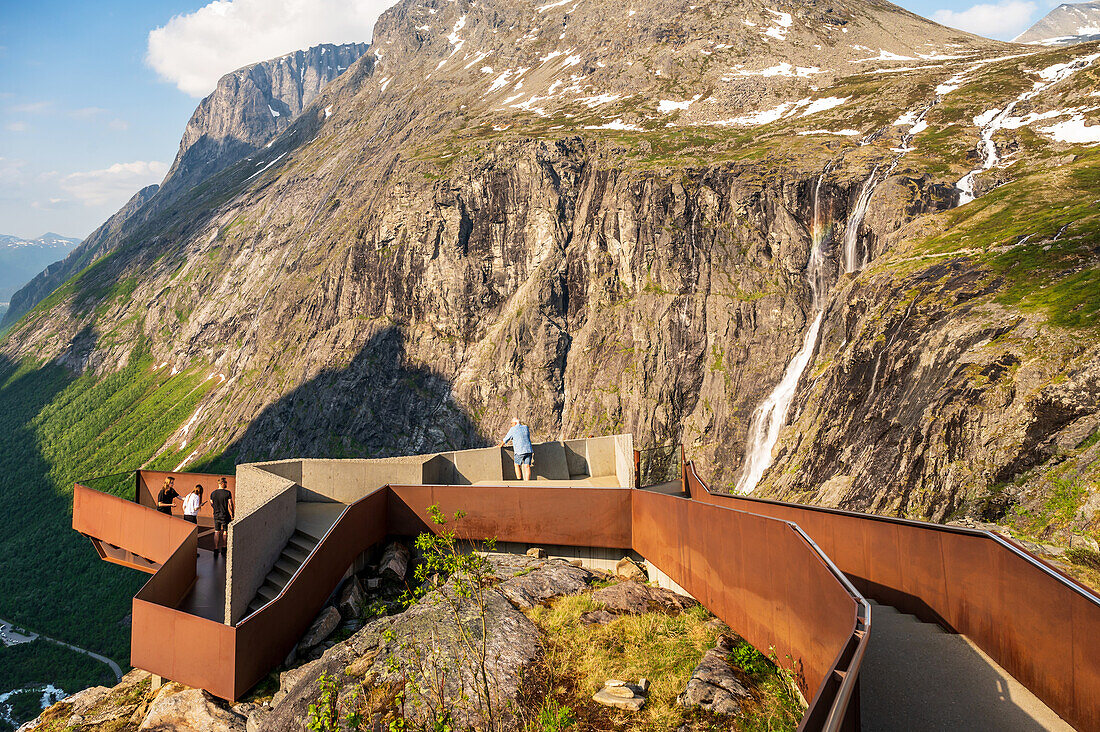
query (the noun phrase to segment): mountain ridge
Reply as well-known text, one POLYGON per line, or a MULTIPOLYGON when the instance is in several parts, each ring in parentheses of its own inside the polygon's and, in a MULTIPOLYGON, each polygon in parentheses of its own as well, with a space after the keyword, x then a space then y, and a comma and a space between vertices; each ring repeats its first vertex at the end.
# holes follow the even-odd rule
POLYGON ((1100 1, 1092 0, 1084 3, 1064 3, 1056 7, 1027 30, 1015 38, 1013 42, 1043 45, 1067 45, 1083 42, 1100 40, 1100 1))
POLYGON ((85 240, 84 244, 66 262, 39 273, 19 292, 14 294, 10 310, 3 317, 0 327, 11 325, 67 279, 109 252, 158 210, 169 206, 190 189, 263 145, 288 126, 321 89, 364 53, 369 44, 320 44, 310 48, 246 66, 222 76, 214 92, 202 100, 186 125, 175 160, 161 184, 143 188, 85 240))

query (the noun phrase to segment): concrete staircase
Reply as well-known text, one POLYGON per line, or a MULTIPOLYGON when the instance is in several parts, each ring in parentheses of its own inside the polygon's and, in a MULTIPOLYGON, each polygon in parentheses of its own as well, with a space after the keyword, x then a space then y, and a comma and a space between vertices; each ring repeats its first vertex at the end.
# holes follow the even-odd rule
POLYGON ((866 732, 874 730, 950 730, 1031 731, 1072 729, 1041 701, 964 636, 949 633, 938 625, 921 622, 916 616, 901 613, 893 607, 875 604, 872 609, 871 640, 860 675, 860 690, 862 729, 866 732))
POLYGON ((319 542, 319 538, 305 532, 301 528, 297 528, 287 543, 277 561, 248 607, 247 615, 254 613, 276 597, 290 580, 298 569, 305 561, 319 542))

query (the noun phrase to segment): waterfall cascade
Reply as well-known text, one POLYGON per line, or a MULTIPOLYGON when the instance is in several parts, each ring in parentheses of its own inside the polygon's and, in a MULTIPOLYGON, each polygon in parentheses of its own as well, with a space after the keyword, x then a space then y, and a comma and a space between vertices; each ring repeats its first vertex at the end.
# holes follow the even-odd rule
POLYGON ((796 392, 798 383, 814 352, 823 317, 828 286, 829 266, 828 247, 831 241, 831 223, 824 223, 821 208, 821 191, 824 179, 830 169, 828 165, 815 183, 813 202, 812 244, 806 271, 807 280, 811 289, 813 319, 805 334, 800 348, 788 365, 779 383, 771 393, 754 411, 750 422, 743 467, 735 489, 741 493, 751 493, 772 461, 772 452, 796 392))

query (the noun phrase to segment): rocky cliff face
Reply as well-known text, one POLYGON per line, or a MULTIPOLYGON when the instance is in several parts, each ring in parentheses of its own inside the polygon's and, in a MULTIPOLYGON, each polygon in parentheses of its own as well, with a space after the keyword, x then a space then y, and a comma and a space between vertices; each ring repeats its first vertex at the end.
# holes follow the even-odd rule
MULTIPOLYGON (((381 17, 371 53, 326 87, 278 137, 146 221, 143 243, 122 247, 61 290, 50 309, 20 323, 1 348, 13 361, 44 353, 107 374, 129 360, 134 343, 145 340, 165 369, 206 368, 216 385, 163 450, 164 460, 193 466, 221 455, 256 458, 284 455, 379 455, 485 444, 517 413, 526 417, 541 438, 630 430, 641 445, 683 440, 715 485, 733 487, 742 469, 754 410, 776 389, 797 352, 808 348, 805 367, 792 373, 790 408, 782 410, 757 492, 936 519, 983 507, 994 494, 1040 515, 1072 441, 1095 421, 1096 236, 1097 217, 1088 192, 1100 162, 1086 140, 1095 127, 1096 48, 1021 51, 937 26, 884 2, 673 4, 635 3, 624 13, 604 2, 429 2, 403 2, 381 17)), ((1086 435, 1072 451, 1086 492, 1092 476, 1086 435)))
POLYGON ((221 77, 215 91, 202 100, 186 127, 175 161, 162 184, 145 187, 90 236, 66 260, 51 265, 12 297, 11 306, 0 325, 11 325, 71 277, 128 240, 158 235, 155 213, 168 207, 190 189, 269 142, 279 133, 287 128, 323 87, 342 73, 365 53, 369 44, 324 44, 245 67, 221 77), (142 230, 143 224, 154 218, 152 229, 142 230))
POLYGON ((245 67, 222 77, 213 93, 202 100, 185 128, 178 153, 164 183, 166 192, 190 188, 264 145, 289 126, 320 92, 322 88, 346 70, 368 50, 368 43, 338 45, 324 44, 245 67))

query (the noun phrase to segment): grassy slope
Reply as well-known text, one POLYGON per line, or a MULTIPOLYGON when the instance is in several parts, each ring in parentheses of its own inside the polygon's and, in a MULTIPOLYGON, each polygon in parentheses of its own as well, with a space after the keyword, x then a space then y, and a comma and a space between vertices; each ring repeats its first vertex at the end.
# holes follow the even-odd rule
MULTIPOLYGON (((0 364, 0 446, 0 522, 11 529, 0 534, 0 616, 42 633, 109 656, 125 665, 128 659, 128 628, 122 621, 129 611, 130 598, 145 579, 145 575, 101 562, 86 540, 71 530, 71 484, 78 480, 140 467, 153 457, 172 433, 187 420, 209 385, 201 368, 174 375, 154 370, 152 360, 136 349, 128 365, 116 373, 100 377, 87 373, 78 377, 57 364, 0 364)), ((51 648, 55 663, 38 666, 41 678, 25 678, 24 683, 50 682, 85 666, 86 657, 67 652, 60 656, 51 648)), ((82 684, 98 683, 97 670, 83 676, 82 684)), ((0 651, 0 666, 12 654, 13 650, 0 651)), ((160 468, 172 459, 160 459, 160 468)))

